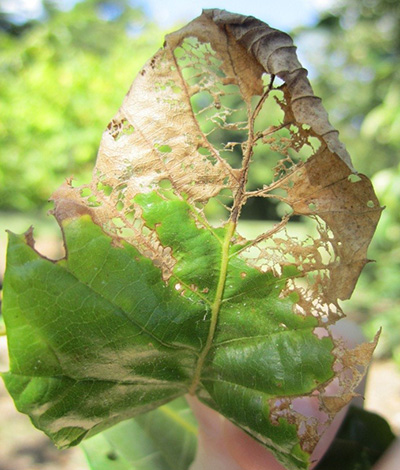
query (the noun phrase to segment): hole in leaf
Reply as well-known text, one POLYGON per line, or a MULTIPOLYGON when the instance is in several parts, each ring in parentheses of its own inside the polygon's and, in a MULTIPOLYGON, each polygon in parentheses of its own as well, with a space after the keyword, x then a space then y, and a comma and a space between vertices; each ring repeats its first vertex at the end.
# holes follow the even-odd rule
POLYGON ((114 217, 113 219, 112 217, 112 221, 115 226, 119 228, 121 228, 125 226, 125 224, 122 219, 118 217, 114 217))
POLYGON ((80 195, 83 197, 87 197, 91 195, 92 193, 91 189, 89 188, 84 188, 80 191, 80 195))
POLYGON ((119 235, 124 238, 130 238, 135 236, 135 232, 130 228, 125 227, 121 228, 119 235))
POLYGON ((199 147, 198 150, 199 153, 204 156, 209 156, 210 154, 210 150, 204 147, 199 147))
POLYGON ((170 189, 172 188, 172 184, 170 180, 168 179, 162 179, 159 183, 159 187, 162 189, 170 189))
POLYGON ((313 332, 318 338, 329 337, 329 334, 326 328, 319 327, 315 327, 317 328, 314 328, 313 332))
POLYGON ((101 202, 98 201, 95 195, 88 197, 88 202, 90 207, 97 207, 101 205, 101 202))
POLYGON ((350 182, 355 183, 361 181, 360 175, 359 177, 357 174, 350 174, 348 177, 348 179, 350 182))
POLYGON ((284 202, 281 201, 277 203, 276 208, 276 214, 277 212, 278 216, 283 217, 289 215, 290 215, 294 212, 293 211, 292 207, 288 204, 284 202))
POLYGON ((211 224, 220 225, 221 221, 227 220, 230 214, 230 208, 233 200, 232 191, 228 189, 223 189, 216 197, 210 198, 204 207, 204 212, 207 218, 211 224))
POLYGON ((133 220, 133 222, 132 227, 136 230, 142 230, 143 226, 143 221, 139 218, 137 218, 133 220))
POLYGON ((169 153, 173 150, 172 149, 169 145, 156 145, 157 150, 158 150, 163 153, 169 153))
POLYGON ((105 194, 103 195, 109 196, 112 192, 113 188, 112 187, 108 185, 104 185, 105 184, 101 183, 102 182, 98 183, 97 188, 98 190, 103 192, 105 194))
POLYGON ((213 99, 211 95, 208 91, 202 91, 194 94, 191 98, 191 102, 193 109, 196 114, 203 112, 207 108, 213 103, 213 99))
POLYGON ((128 222, 133 222, 135 213, 135 211, 125 212, 125 217, 128 222))

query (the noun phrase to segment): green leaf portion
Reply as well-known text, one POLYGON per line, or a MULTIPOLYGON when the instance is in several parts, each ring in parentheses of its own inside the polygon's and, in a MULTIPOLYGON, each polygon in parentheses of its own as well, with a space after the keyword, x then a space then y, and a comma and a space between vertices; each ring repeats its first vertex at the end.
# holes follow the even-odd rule
MULTIPOLYGON (((307 468, 309 455, 301 450, 296 426, 282 419, 272 425, 270 420, 268 400, 282 396, 300 396, 308 393, 333 376, 333 344, 330 338, 318 338, 313 332, 317 319, 293 314, 293 303, 297 300, 294 295, 281 298, 281 293, 288 278, 299 274, 294 266, 284 267, 282 278, 276 278, 270 273, 261 273, 234 255, 239 249, 233 243, 229 247, 230 259, 228 265, 223 298, 218 314, 218 323, 213 339, 213 343, 202 370, 201 387, 205 388, 198 392, 201 399, 234 422, 273 450, 281 462, 289 468, 307 468)), ((215 240, 222 242, 225 235, 221 229, 217 235, 197 228, 193 219, 188 221, 189 207, 184 201, 179 201, 179 208, 182 212, 178 220, 169 219, 169 224, 165 224, 160 216, 161 207, 171 207, 175 202, 150 193, 136 198, 143 205, 143 217, 151 228, 155 228, 162 244, 175 247, 175 239, 169 234, 179 226, 179 233, 186 233, 189 225, 193 239, 202 231, 209 235, 197 249, 207 252, 207 241, 212 247, 215 240)), ((191 253, 190 241, 181 238, 178 246, 180 252, 191 253)), ((205 267, 203 274, 205 280, 210 270, 205 267)), ((173 209, 163 209, 169 213, 174 214, 173 209)))
POLYGON ((270 335, 267 342, 261 337, 233 340, 222 347, 216 347, 211 364, 212 373, 210 379, 205 372, 205 380, 224 381, 267 393, 271 397, 278 396, 285 390, 285 396, 305 394, 314 389, 318 383, 316 377, 328 380, 332 373, 324 368, 330 364, 330 342, 326 337, 319 341, 311 331, 292 332, 287 331, 270 335))
POLYGON ((181 398, 157 409, 131 420, 126 421, 86 441, 82 444, 92 470, 187 470, 194 458, 197 439, 197 424, 185 400, 181 398))
MULTIPOLYGON (((162 279, 160 269, 154 266, 151 260, 144 257, 131 245, 124 243, 123 248, 113 245, 110 238, 105 235, 100 228, 89 229, 90 221, 86 215, 87 228, 81 229, 82 222, 78 220, 64 222, 64 230, 68 253, 68 260, 61 262, 72 274, 83 282, 95 293, 119 308, 128 321, 146 334, 144 341, 155 341, 171 349, 184 349, 199 350, 203 339, 207 336, 208 324, 203 320, 205 307, 204 301, 194 302, 192 297, 182 297, 171 282, 170 290, 162 279)), ((135 342, 142 340, 136 337, 135 342)), ((131 337, 125 340, 131 342, 131 337)))
POLYGON ((6 335, 6 331, 3 317, 0 312, 0 336, 4 336, 6 335))
POLYGON ((24 376, 10 372, 2 375, 7 388, 13 397, 19 411, 29 415, 34 425, 45 432, 60 448, 78 444, 83 438, 88 437, 112 426, 120 421, 131 417, 136 414, 148 411, 181 394, 179 388, 173 385, 152 385, 133 383, 119 383, 107 380, 102 381, 89 379, 77 381, 64 377, 40 377, 24 376))
MULTIPOLYGON (((75 267, 68 269, 75 259, 72 255, 68 262, 54 263, 40 257, 25 241, 24 237, 10 235, 4 308, 8 331, 11 371, 2 376, 20 411, 30 415, 35 425, 46 432, 61 447, 75 444, 88 435, 98 432, 121 420, 154 408, 184 393, 195 359, 193 351, 163 344, 163 340, 156 337, 158 324, 147 330, 133 319, 103 292, 96 292, 85 279, 76 277, 75 267)), ((111 247, 111 240, 87 217, 66 223, 66 238, 77 231, 81 236, 75 238, 85 245, 88 239, 105 241, 113 252, 127 256, 127 263, 135 264, 137 253, 131 246, 125 250, 111 247)), ((138 304, 147 300, 148 283, 155 279, 150 274, 158 274, 157 281, 161 282, 159 271, 145 258, 141 257, 140 275, 134 287, 130 286, 138 304)), ((97 258, 98 267, 107 256, 94 241, 93 248, 87 247, 87 261, 97 258)), ((110 298, 122 290, 125 272, 119 284, 110 284, 107 289, 110 298)), ((154 310, 148 309, 148 315, 150 320, 154 310)), ((171 294, 164 288, 167 300, 171 294)), ((116 255, 114 268, 120 260, 116 255)))
POLYGON ((313 331, 317 324, 316 318, 298 315, 293 312, 294 295, 282 296, 287 279, 299 274, 294 266, 285 267, 280 278, 251 267, 237 253, 240 247, 232 242, 233 227, 229 225, 216 230, 208 228, 187 202, 168 195, 148 194, 135 197, 142 208, 142 216, 148 228, 155 231, 161 245, 170 248, 175 263, 168 281, 163 280, 160 268, 130 245, 111 238, 86 215, 63 221, 63 228, 68 257, 55 263, 42 257, 21 236, 11 235, 5 281, 4 313, 9 339, 11 366, 3 378, 20 411, 29 414, 35 425, 44 431, 61 447, 73 445, 123 420, 154 409, 189 391, 194 391, 202 401, 217 410, 272 450, 287 468, 307 468, 309 456, 301 450, 296 424, 280 417, 271 423, 270 414, 275 400, 307 394, 333 377, 333 344, 329 338, 318 338, 313 331))
POLYGON ((197 219, 192 217, 195 213, 187 202, 165 192, 163 197, 154 192, 146 194, 141 194, 135 197, 135 201, 142 207, 144 219, 149 228, 155 229, 163 246, 171 247, 173 257, 177 260, 177 264, 172 275, 188 286, 193 285, 197 286, 197 292, 206 291, 203 295, 210 303, 214 301, 220 272, 223 240, 226 233, 226 228, 215 229, 210 227, 200 228, 196 225, 197 219))

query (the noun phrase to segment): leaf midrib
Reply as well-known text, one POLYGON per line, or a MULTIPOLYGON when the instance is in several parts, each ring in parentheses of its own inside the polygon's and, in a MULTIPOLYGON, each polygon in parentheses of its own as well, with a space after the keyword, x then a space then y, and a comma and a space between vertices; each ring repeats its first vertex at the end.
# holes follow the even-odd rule
POLYGON ((220 310, 222 304, 227 275, 229 260, 230 244, 236 228, 236 223, 232 220, 227 224, 227 228, 221 251, 221 265, 219 278, 217 286, 215 298, 212 304, 211 313, 210 326, 207 339, 204 347, 201 351, 196 366, 192 383, 189 389, 189 394, 194 395, 200 380, 201 373, 206 358, 212 346, 220 310))
MULTIPOLYGON (((227 275, 228 266, 230 259, 230 251, 231 241, 236 229, 240 213, 240 210, 244 202, 246 182, 247 183, 249 164, 253 153, 254 137, 254 123, 257 116, 272 87, 272 81, 267 90, 261 98, 253 112, 250 112, 250 107, 247 108, 249 120, 249 132, 247 144, 247 149, 243 157, 242 167, 240 180, 238 181, 239 185, 235 195, 235 200, 232 209, 231 216, 227 224, 225 237, 222 245, 220 274, 217 286, 216 295, 211 310, 211 315, 210 326, 208 336, 204 347, 200 353, 193 378, 193 382, 189 389, 189 394, 194 395, 199 384, 202 370, 204 363, 209 352, 212 347, 219 314, 222 305, 227 275)), ((228 54, 231 59, 228 47, 228 54)), ((231 64, 234 65, 233 60, 231 64)))

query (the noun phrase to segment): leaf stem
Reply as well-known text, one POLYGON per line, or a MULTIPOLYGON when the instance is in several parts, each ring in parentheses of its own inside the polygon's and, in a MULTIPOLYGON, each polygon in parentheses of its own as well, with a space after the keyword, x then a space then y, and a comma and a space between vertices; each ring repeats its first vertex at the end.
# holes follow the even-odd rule
POLYGON ((217 324, 220 308, 222 303, 226 280, 229 260, 229 251, 231 240, 236 228, 236 223, 232 220, 227 223, 227 229, 222 247, 221 260, 221 267, 215 298, 212 305, 210 326, 206 342, 199 356, 196 367, 192 383, 189 389, 189 394, 194 395, 199 383, 202 370, 205 360, 212 345, 217 324))

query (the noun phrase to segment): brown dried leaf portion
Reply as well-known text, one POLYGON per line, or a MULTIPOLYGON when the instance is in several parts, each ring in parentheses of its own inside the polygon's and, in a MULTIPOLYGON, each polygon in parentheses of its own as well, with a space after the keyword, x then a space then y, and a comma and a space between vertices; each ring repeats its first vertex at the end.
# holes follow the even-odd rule
MULTIPOLYGON (((302 242, 286 234, 282 237, 282 232, 272 236, 274 243, 268 248, 261 251, 258 257, 265 258, 267 252, 272 253, 269 259, 277 266, 288 263, 287 254, 294 261, 304 273, 315 272, 314 286, 308 297, 314 300, 319 299, 319 304, 336 304, 338 299, 344 300, 350 297, 362 269, 368 261, 366 257, 367 249, 376 227, 382 210, 372 188, 370 181, 363 175, 358 175, 355 182, 352 178, 353 174, 349 168, 337 155, 331 153, 325 146, 303 164, 298 165, 272 185, 273 190, 281 189, 286 194, 280 198, 291 207, 294 215, 308 216, 317 220, 318 237, 302 242)), ((263 191, 259 191, 256 195, 268 197, 272 189, 267 186, 263 191)))
POLYGON ((332 300, 338 298, 344 300, 351 296, 360 273, 367 261, 366 257, 367 249, 380 217, 381 209, 370 182, 365 176, 360 175, 358 182, 352 182, 351 177, 352 173, 347 165, 335 154, 331 154, 328 149, 324 149, 309 159, 304 165, 282 182, 282 186, 287 192, 287 203, 291 205, 295 214, 311 216, 317 216, 324 221, 332 234, 328 238, 334 254, 335 263, 330 266, 330 281, 325 291, 327 299, 332 300))
POLYGON ((309 125, 313 131, 322 138, 331 152, 335 152, 352 169, 350 156, 342 143, 338 140, 338 133, 329 122, 328 115, 322 104, 321 99, 315 96, 307 77, 307 70, 303 68, 296 55, 296 49, 290 36, 269 26, 261 21, 253 17, 234 14, 223 10, 212 9, 204 11, 204 15, 210 18, 222 28, 226 29, 263 67, 267 73, 280 77, 285 83, 291 98, 291 111, 297 123, 309 125))
MULTIPOLYGON (((273 136, 268 142, 263 134, 263 140, 272 150, 279 151, 284 157, 276 168, 276 179, 261 190, 247 194, 247 199, 254 197, 274 197, 290 206, 294 215, 308 216, 317 219, 318 237, 301 241, 285 233, 285 220, 274 230, 259 237, 252 245, 260 249, 255 258, 255 264, 265 269, 271 269, 280 274, 281 266, 293 262, 305 273, 313 273, 312 283, 306 281, 307 287, 297 281, 292 282, 292 290, 296 290, 300 297, 299 305, 304 312, 319 311, 319 315, 328 317, 331 312, 331 322, 341 315, 336 299, 348 299, 353 291, 361 270, 368 261, 366 257, 367 249, 379 219, 381 210, 369 180, 361 174, 354 183, 351 176, 354 172, 348 153, 338 138, 338 133, 332 126, 319 98, 315 97, 307 77, 307 72, 298 61, 292 39, 286 34, 276 30, 252 17, 246 17, 219 10, 207 10, 203 13, 227 32, 228 37, 233 36, 263 67, 266 72, 283 80, 282 90, 283 96, 279 102, 284 112, 283 126, 290 130, 290 136, 277 139, 273 136), (291 156, 306 145, 310 145, 309 137, 318 139, 322 145, 305 164, 294 162, 291 156)), ((269 133, 276 136, 277 125, 269 133)))
MULTIPOLYGON (((261 68, 236 42, 227 43, 227 37, 215 24, 204 17, 190 24, 181 30, 166 37, 165 46, 145 66, 135 80, 118 113, 111 122, 103 136, 96 164, 96 174, 100 175, 102 183, 115 188, 126 183, 124 198, 130 200, 138 193, 149 192, 158 188, 161 182, 168 180, 177 194, 184 194, 192 201, 206 201, 224 188, 235 186, 235 176, 232 169, 212 146, 201 129, 193 108, 192 97, 203 91, 209 93, 216 108, 224 93, 223 87, 235 85, 239 89, 241 98, 248 102, 255 93, 262 93, 261 68), (177 57, 177 50, 185 46, 183 50, 187 57, 177 57), (201 50, 199 43, 209 43, 209 50, 201 50), (193 74, 190 78, 184 73, 188 70, 193 74), (201 153, 202 149, 207 151, 206 156, 201 153)), ((223 118, 220 114, 220 120, 223 125, 223 118)))
MULTIPOLYGON (((235 120, 236 109, 230 109, 223 99, 234 97, 239 106, 244 108, 247 114, 252 112, 252 99, 254 95, 263 93, 262 68, 233 38, 229 38, 207 16, 203 16, 182 30, 168 35, 164 46, 141 70, 126 96, 120 109, 108 125, 103 135, 91 183, 83 188, 73 188, 71 184, 64 185, 53 196, 59 214, 65 213, 72 217, 72 211, 61 209, 66 205, 70 207, 69 200, 78 205, 87 206, 94 220, 108 232, 117 238, 121 237, 141 248, 144 243, 149 246, 141 252, 148 254, 149 250, 158 253, 160 249, 154 249, 155 234, 147 232, 147 244, 143 232, 143 222, 140 216, 141 210, 134 202, 134 197, 138 194, 171 189, 176 195, 196 204, 204 205, 224 189, 228 195, 224 198, 229 202, 238 185, 239 173, 221 155, 222 148, 236 147, 240 142, 221 142, 221 150, 215 147, 210 136, 216 128, 226 131, 243 131, 244 135, 240 140, 246 140, 249 130, 248 119, 240 123, 235 120), (208 106, 197 105, 195 100, 204 99, 205 93, 209 97, 208 106), (198 115, 206 112, 208 107, 213 111, 204 119, 198 115), (127 235, 125 228, 132 232, 132 236, 127 235)), ((157 255, 153 253, 151 257, 156 260, 157 255)))

